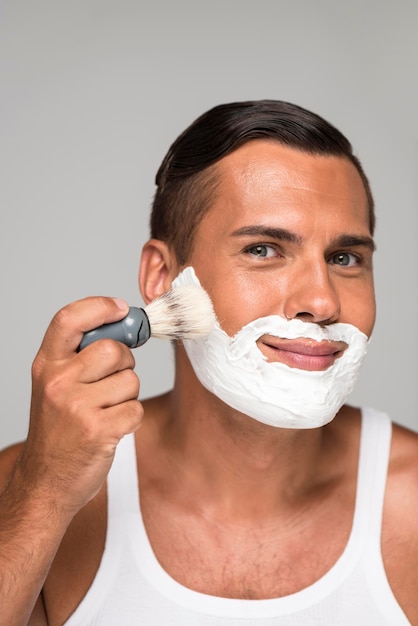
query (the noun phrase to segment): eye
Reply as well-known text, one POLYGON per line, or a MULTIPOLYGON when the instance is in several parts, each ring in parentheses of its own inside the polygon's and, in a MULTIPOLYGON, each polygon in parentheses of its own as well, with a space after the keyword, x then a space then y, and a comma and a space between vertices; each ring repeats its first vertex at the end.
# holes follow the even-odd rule
POLYGON ((331 257, 331 262, 336 265, 343 267, 351 267, 359 264, 360 260, 358 256, 354 254, 345 252, 340 253, 336 254, 331 257))
POLYGON ((264 244, 258 244, 247 248, 246 252, 251 255, 255 257, 262 258, 270 258, 278 255, 278 254, 274 247, 270 245, 264 244))

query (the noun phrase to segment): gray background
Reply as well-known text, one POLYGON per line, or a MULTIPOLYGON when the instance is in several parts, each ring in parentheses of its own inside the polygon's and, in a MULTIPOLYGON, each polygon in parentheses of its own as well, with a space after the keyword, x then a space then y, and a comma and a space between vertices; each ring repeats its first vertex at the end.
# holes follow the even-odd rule
MULTIPOLYGON (((68 301, 95 294, 118 295, 138 304, 137 275, 141 246, 148 236, 148 210, 154 191, 154 174, 171 141, 198 115, 217 103, 243 99, 276 98, 295 102, 322 114, 349 136, 371 179, 378 211, 376 282, 379 311, 375 336, 353 401, 388 410, 396 420, 418 430, 417 395, 417 143, 418 133, 417 44, 418 9, 415 0, 341 2, 334 0, 170 2, 121 0, 16 1, 0 3, 1 211, 1 397, 0 446, 24 437, 27 428, 30 396, 30 366, 51 316, 68 301)), ((135 354, 144 397, 169 388, 173 377, 171 347, 153 339, 135 354)))

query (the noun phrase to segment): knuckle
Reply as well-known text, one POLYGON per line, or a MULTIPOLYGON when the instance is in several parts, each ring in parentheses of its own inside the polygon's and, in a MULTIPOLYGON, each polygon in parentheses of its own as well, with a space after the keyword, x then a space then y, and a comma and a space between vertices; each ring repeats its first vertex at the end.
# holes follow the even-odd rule
POLYGON ((59 400, 66 396, 66 392, 67 382, 65 376, 60 372, 55 372, 53 376, 51 376, 45 381, 43 386, 45 398, 54 404, 58 404, 59 400))
POLYGON ((82 395, 77 395, 72 397, 67 400, 67 408, 68 414, 73 420, 86 415, 88 411, 87 403, 86 402, 86 398, 82 395))
POLYGON ((124 401, 127 401, 138 398, 140 385, 138 377, 134 371, 130 369, 125 369, 118 372, 109 379, 109 389, 113 395, 116 391, 118 396, 124 401))
POLYGON ((62 331, 64 329, 72 328, 74 324, 74 313, 71 305, 67 305, 59 310, 55 315, 52 320, 51 325, 52 328, 58 331, 62 331))
POLYGON ((139 395, 140 385, 139 379, 135 372, 131 369, 127 369, 123 371, 123 381, 130 396, 136 397, 139 395))
POLYGON ((121 369, 120 375, 123 379, 123 383, 129 384, 134 383, 138 381, 138 377, 134 370, 130 368, 126 368, 122 370, 121 369))
MULTIPOLYGON (((100 427, 100 420, 94 419, 85 419, 80 421, 79 425, 80 433, 79 438, 83 443, 84 446, 88 444, 95 444, 100 442, 102 437, 102 433, 100 427)), ((77 415, 79 415, 79 411, 77 408, 77 415)))
POLYGON ((130 369, 133 370, 135 366, 135 359, 133 355, 131 350, 125 346, 122 347, 125 348, 123 356, 125 367, 130 369))
POLYGON ((45 364, 44 361, 40 355, 38 355, 34 360, 32 364, 31 371, 32 380, 37 381, 41 379, 45 368, 45 364))
POLYGON ((120 369, 119 364, 121 359, 120 356, 120 348, 117 341, 109 338, 100 338, 87 347, 87 349, 81 352, 79 356, 84 364, 84 368, 89 370, 95 363, 99 369, 104 367, 109 373, 117 371, 120 369))
POLYGON ((125 416, 136 428, 141 424, 144 414, 144 410, 142 404, 137 400, 131 400, 125 404, 125 416))
POLYGON ((127 369, 133 369, 136 364, 130 349, 120 342, 113 339, 105 338, 97 342, 97 358, 104 360, 108 363, 110 367, 113 367, 115 371, 121 371, 127 369))
POLYGON ((120 348, 117 341, 109 338, 103 338, 96 342, 96 349, 99 357, 105 358, 111 360, 115 360, 119 359, 120 353, 120 348))

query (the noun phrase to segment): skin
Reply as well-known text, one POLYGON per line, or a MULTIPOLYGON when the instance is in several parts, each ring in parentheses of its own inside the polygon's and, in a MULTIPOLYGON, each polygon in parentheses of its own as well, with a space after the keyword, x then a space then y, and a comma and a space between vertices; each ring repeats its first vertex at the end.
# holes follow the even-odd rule
MULTIPOLYGON (((22 455, 0 500, 0 511, 14 511, 13 524, 7 525, 8 515, 0 516, 0 535, 19 548, 11 573, 5 550, 0 547, 0 568, 7 593, 1 603, 10 624, 24 624, 36 603, 30 624, 56 626, 65 621, 87 592, 99 565, 105 539, 106 517, 106 477, 119 438, 135 429, 142 508, 145 526, 157 558, 171 576, 192 589, 224 597, 261 598, 279 597, 300 590, 323 576, 340 556, 349 537, 354 507, 360 424, 359 410, 344 406, 331 424, 319 429, 296 431, 271 428, 231 409, 199 385, 182 346, 176 346, 176 379, 172 393, 140 403, 136 400, 138 389, 131 352, 113 341, 98 342, 76 355, 82 331, 124 315, 113 299, 94 299, 70 305, 53 321, 34 364, 34 387, 30 430, 27 444, 6 451, 0 459, 1 474, 6 478, 18 455, 22 455)), ((332 157, 315 157, 266 141, 252 141, 218 162, 222 181, 217 198, 197 229, 190 262, 212 300, 223 329, 231 335, 255 318, 274 314, 321 324, 348 322, 370 336, 375 318, 371 236, 369 232, 366 197, 358 173, 348 161, 332 157)), ((384 513, 382 551, 388 579, 411 624, 418 625, 416 599, 418 536, 416 513, 418 504, 417 435, 395 426, 384 513)), ((153 239, 144 246, 139 282, 146 303, 168 289, 181 268, 165 243, 153 239)), ((286 344, 264 335, 257 344, 266 357, 313 370, 327 367, 345 347, 337 344, 325 357, 308 341, 286 344)))
MULTIPOLYGON (((373 243, 368 227, 366 198, 360 178, 351 163, 334 158, 313 158, 274 144, 251 142, 225 159, 228 170, 219 193, 221 197, 204 219, 197 234, 190 264, 194 267, 200 280, 211 296, 215 309, 225 331, 231 336, 255 318, 274 314, 325 325, 337 321, 351 323, 370 336, 375 318, 372 266, 373 243), (348 235, 358 244, 349 245, 342 239, 348 235)), ((272 360, 278 360, 303 369, 325 369, 329 363, 321 364, 320 354, 308 354, 314 342, 304 342, 307 350, 280 350, 279 342, 262 337, 258 348, 272 360)), ((334 352, 345 348, 336 345, 334 352)))

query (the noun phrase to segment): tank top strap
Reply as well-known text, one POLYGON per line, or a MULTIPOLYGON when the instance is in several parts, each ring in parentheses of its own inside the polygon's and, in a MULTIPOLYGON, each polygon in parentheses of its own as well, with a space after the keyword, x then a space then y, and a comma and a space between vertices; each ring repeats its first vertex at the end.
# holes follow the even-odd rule
POLYGON ((65 624, 65 626, 92 626, 100 623, 107 623, 103 614, 107 599, 116 585, 119 576, 120 566, 124 553, 127 529, 127 518, 132 511, 137 513, 139 509, 138 498, 138 483, 136 467, 135 440, 134 435, 126 435, 117 446, 113 463, 107 479, 107 500, 108 515, 105 548, 99 568, 90 588, 78 607, 65 624))
POLYGON ((118 444, 111 470, 108 476, 108 516, 109 520, 131 513, 139 514, 139 497, 136 453, 135 438, 134 434, 128 434, 118 444))
POLYGON ((380 546, 382 519, 387 474, 389 461, 392 429, 391 421, 388 415, 371 408, 362 408, 362 423, 358 469, 357 494, 353 530, 362 534, 369 547, 373 542, 380 552, 380 546))

